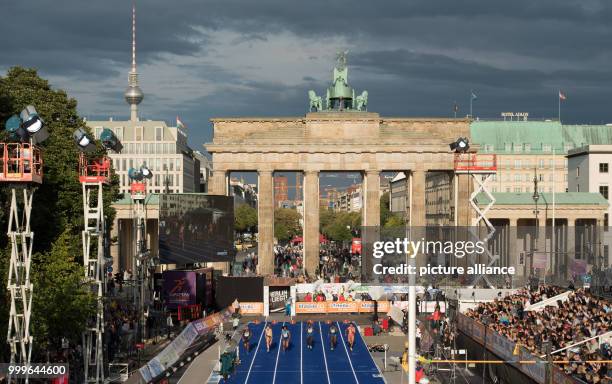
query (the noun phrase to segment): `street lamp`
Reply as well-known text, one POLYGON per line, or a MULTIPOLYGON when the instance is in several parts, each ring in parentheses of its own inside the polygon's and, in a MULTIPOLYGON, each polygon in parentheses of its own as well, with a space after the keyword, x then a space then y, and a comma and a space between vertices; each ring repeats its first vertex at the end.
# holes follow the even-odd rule
POLYGON ((534 213, 535 217, 534 245, 531 254, 531 258, 529 268, 529 273, 531 278, 531 274, 535 252, 538 250, 539 225, 538 214, 539 213, 538 208, 538 203, 540 196, 538 189, 538 183, 537 172, 534 167, 534 178, 533 176, 534 189, 532 199, 534 201, 535 207, 534 213))

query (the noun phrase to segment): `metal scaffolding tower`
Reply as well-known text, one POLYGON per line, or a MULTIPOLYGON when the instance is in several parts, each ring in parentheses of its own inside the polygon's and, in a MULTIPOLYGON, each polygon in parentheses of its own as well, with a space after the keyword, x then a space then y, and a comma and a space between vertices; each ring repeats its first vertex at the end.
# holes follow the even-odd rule
MULTIPOLYGON (((40 150, 30 143, 0 143, 0 154, 2 161, 0 165, 0 182, 11 184, 11 201, 7 234, 9 238, 11 249, 7 285, 10 297, 9 324, 8 323, 7 341, 10 347, 10 364, 30 365, 33 338, 30 332, 30 322, 33 291, 33 285, 30 280, 31 259, 34 234, 31 230, 30 223, 34 190, 29 187, 33 183, 42 183, 42 160, 40 150), (18 190, 23 191, 23 200, 18 199, 18 190)), ((8 382, 12 381, 9 375, 8 382)), ((29 382, 26 376, 25 383, 29 382)))
POLYGON ((135 282, 133 299, 135 308, 138 308, 139 323, 138 328, 138 340, 141 340, 145 334, 146 321, 144 316, 146 289, 146 283, 148 280, 148 269, 150 252, 147 245, 146 216, 145 197, 146 199, 146 183, 132 182, 131 186, 132 212, 136 237, 135 242, 134 257, 132 259, 132 268, 134 275, 135 282))
MULTIPOLYGON (((472 225, 475 229, 473 234, 478 241, 483 241, 486 245, 494 235, 496 230, 490 221, 486 216, 488 212, 495 203, 495 199, 487 187, 488 180, 491 180, 497 171, 497 162, 496 155, 492 154, 460 153, 455 153, 455 174, 468 174, 472 176, 476 186, 470 197, 470 203, 471 207, 476 214, 476 218, 473 220, 472 225), (483 209, 479 206, 477 197, 481 192, 487 196, 488 200, 483 209), (488 232, 481 238, 480 233, 481 228, 488 232)), ((487 266, 493 266, 499 259, 499 255, 493 255, 485 245, 484 253, 488 258, 488 262, 487 266)), ((474 286, 478 283, 480 279, 484 279, 489 286, 493 286, 486 275, 481 274, 476 277, 472 284, 474 286)))
POLYGON ((104 305, 103 300, 105 281, 105 271, 106 261, 104 255, 104 240, 105 222, 103 204, 103 185, 108 183, 108 179, 110 172, 110 161, 107 157, 93 161, 88 161, 85 155, 81 153, 80 162, 80 174, 79 179, 82 185, 83 198, 84 228, 82 232, 83 258, 86 280, 97 299, 97 310, 95 315, 88 321, 87 328, 83 335, 84 357, 84 374, 86 383, 99 383, 104 381, 103 350, 104 305))

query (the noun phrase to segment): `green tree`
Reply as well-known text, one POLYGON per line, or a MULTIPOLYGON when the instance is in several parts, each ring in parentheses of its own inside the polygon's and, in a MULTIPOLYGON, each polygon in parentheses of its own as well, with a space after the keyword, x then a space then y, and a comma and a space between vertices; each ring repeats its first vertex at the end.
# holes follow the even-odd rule
POLYGON ((401 227, 405 224, 403 219, 397 215, 391 215, 384 224, 384 228, 394 228, 401 227))
POLYGON ((35 338, 35 347, 39 352, 49 350, 58 350, 61 346, 61 339, 66 338, 74 343, 78 343, 85 328, 87 319, 95 313, 96 298, 84 282, 84 267, 76 261, 75 255, 80 254, 79 236, 73 233, 72 228, 67 227, 54 243, 48 252, 36 254, 34 268, 34 287, 32 323, 31 327, 35 338))
POLYGON ((274 230, 275 236, 279 242, 285 242, 302 233, 302 229, 300 223, 301 216, 295 209, 281 208, 276 208, 274 215, 274 230))
POLYGON ((242 204, 236 208, 235 213, 235 230, 240 233, 243 233, 247 231, 254 231, 257 226, 258 222, 258 214, 256 209, 247 204, 242 204))
POLYGON ((388 222, 390 215, 391 217, 390 204, 390 197, 389 192, 384 192, 386 193, 383 193, 380 199, 380 221, 381 225, 383 225, 388 222))
MULTIPOLYGON (((82 296, 83 291, 80 284, 83 279, 80 232, 83 227, 82 189, 78 179, 78 162, 79 154, 72 136, 75 129, 82 128, 89 131, 84 122, 77 114, 77 102, 62 90, 52 89, 48 81, 38 76, 36 70, 16 67, 10 69, 4 77, 0 77, 0 127, 4 128, 5 121, 13 114, 18 114, 26 105, 34 105, 46 125, 50 135, 48 140, 41 144, 43 152, 44 172, 43 183, 38 186, 34 194, 31 227, 35 235, 33 245, 34 255, 30 278, 34 283, 34 291, 31 322, 36 351, 57 347, 58 337, 69 334, 75 340, 79 337, 90 309, 88 295, 82 296)), ((110 204, 118 198, 118 178, 113 172, 110 185, 104 188, 104 210, 107 224, 112 224, 115 213, 110 204)), ((10 203, 10 189, 5 185, 0 185, 0 228, 7 228, 10 203)), ((0 278, 6 282, 9 254, 7 236, 0 236, 0 278)), ((7 329, 1 322, 8 318, 8 295, 4 288, 0 292, 0 325, 7 329)), ((6 332, 0 331, 0 351, 6 356, 6 332)), ((98 150, 89 156, 99 156, 105 152, 99 143, 98 150)), ((4 133, 0 133, 0 141, 6 141, 9 137, 4 133)), ((32 356, 32 361, 36 361, 45 356, 32 356)))

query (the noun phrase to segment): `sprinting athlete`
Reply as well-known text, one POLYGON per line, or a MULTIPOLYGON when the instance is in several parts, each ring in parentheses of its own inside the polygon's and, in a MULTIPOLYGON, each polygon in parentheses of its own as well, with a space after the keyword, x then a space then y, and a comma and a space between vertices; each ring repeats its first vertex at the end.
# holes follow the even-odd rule
POLYGON ((285 324, 282 328, 281 332, 282 342, 283 352, 284 352, 289 348, 289 344, 291 335, 286 325, 285 324))
POLYGON ((271 351, 270 350, 273 338, 273 334, 272 327, 269 325, 268 324, 264 332, 266 341, 267 352, 271 351))
POLYGON ((337 344, 337 338, 338 330, 335 324, 333 324, 330 326, 329 333, 331 348, 332 352, 334 350, 337 344))
POLYGON ((251 335, 250 330, 247 325, 247 328, 243 331, 242 338, 243 343, 245 350, 246 348, 247 353, 250 352, 250 339, 251 335))
POLYGON ((350 350, 353 351, 353 347, 355 339, 356 328, 354 327, 353 323, 350 323, 346 330, 347 334, 347 340, 350 346, 350 350))
POLYGON ((313 339, 314 332, 314 328, 311 320, 310 322, 309 320, 306 332, 307 334, 307 345, 308 349, 312 350, 313 348, 314 340, 313 339))

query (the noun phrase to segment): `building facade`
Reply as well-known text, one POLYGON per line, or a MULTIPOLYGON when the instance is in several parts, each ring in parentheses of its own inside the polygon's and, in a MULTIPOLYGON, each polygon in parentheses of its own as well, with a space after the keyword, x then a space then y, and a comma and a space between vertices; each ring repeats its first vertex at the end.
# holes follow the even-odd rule
POLYGON ((564 192, 568 190, 568 162, 566 156, 570 150, 589 144, 612 144, 612 125, 563 125, 556 121, 475 121, 470 124, 471 142, 479 145, 479 153, 497 154, 497 173, 489 184, 493 192, 510 192, 514 193, 533 192, 533 180, 535 176, 538 181, 538 188, 540 192, 564 192))

